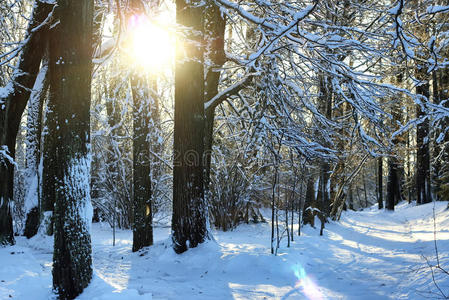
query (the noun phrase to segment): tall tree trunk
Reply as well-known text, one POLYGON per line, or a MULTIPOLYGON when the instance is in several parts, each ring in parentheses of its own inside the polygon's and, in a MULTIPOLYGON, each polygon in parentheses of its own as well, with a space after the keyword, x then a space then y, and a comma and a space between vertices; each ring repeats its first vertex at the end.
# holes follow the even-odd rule
MULTIPOLYGON (((440 200, 447 201, 449 200, 449 135, 447 132, 440 140, 438 135, 439 151, 434 155, 438 155, 437 160, 440 164, 440 168, 438 174, 438 178, 435 189, 438 195, 440 200)), ((444 100, 447 100, 442 104, 445 108, 449 108, 449 68, 447 67, 438 71, 438 95, 439 103, 444 100)), ((449 118, 445 116, 440 122, 439 127, 439 132, 444 131, 445 128, 449 127, 449 118)))
POLYGON ((354 210, 354 203, 353 194, 353 190, 352 183, 348 188, 348 199, 349 205, 348 205, 350 210, 354 210))
MULTIPOLYGON (((321 224, 320 235, 323 235, 323 231, 328 217, 330 213, 330 166, 329 161, 323 159, 320 165, 320 171, 318 191, 317 198, 317 202, 319 210, 318 214, 321 224)), ((319 102, 319 108, 320 112, 326 116, 326 118, 330 120, 332 117, 332 97, 331 86, 327 77, 323 74, 319 74, 319 85, 320 89, 319 102)), ((323 145, 327 147, 329 146, 327 141, 323 141, 323 145)))
POLYGON ((51 10, 52 5, 38 1, 36 1, 33 8, 33 12, 31 18, 27 31, 24 45, 15 71, 12 78, 12 82, 10 92, 3 97, 0 97, 0 116, 0 178, 3 178, 0 182, 0 245, 10 244, 14 243, 12 220, 10 202, 13 197, 13 187, 14 167, 13 160, 15 156, 15 144, 21 118, 39 70, 40 64, 44 50, 44 38, 46 26, 36 29, 47 17, 51 10), (3 157, 4 151, 7 157, 3 157))
POLYGON ((424 110, 424 106, 427 101, 429 101, 430 93, 429 89, 430 87, 427 77, 428 77, 425 69, 422 68, 417 70, 417 78, 424 81, 423 83, 416 87, 416 93, 421 96, 419 100, 422 103, 416 105, 417 118, 421 120, 417 127, 416 143, 417 143, 416 173, 417 203, 418 204, 424 204, 432 201, 430 183, 430 159, 429 136, 429 120, 426 116, 426 112, 424 110))
POLYGON ((46 97, 49 82, 48 73, 48 60, 43 60, 42 66, 33 88, 28 105, 28 111, 26 143, 26 175, 28 182, 26 187, 25 200, 25 206, 27 213, 24 234, 28 239, 37 233, 39 227, 40 221, 41 204, 40 197, 40 183, 41 175, 39 172, 39 168, 41 153, 42 114, 43 106, 46 97))
POLYGON ((378 191, 377 195, 378 205, 378 209, 383 209, 383 158, 381 157, 380 156, 377 160, 377 191, 378 191))
POLYGON ((388 171, 387 186, 386 205, 386 209, 389 210, 394 210, 395 204, 397 202, 397 198, 400 197, 397 192, 399 188, 400 184, 400 182, 398 174, 398 165, 397 158, 395 157, 389 157, 388 160, 388 171))
POLYGON ((41 210, 43 214, 43 219, 41 223, 45 226, 45 233, 49 235, 53 235, 53 217, 52 217, 56 195, 57 183, 56 172, 59 166, 58 165, 56 154, 57 145, 59 142, 57 138, 57 125, 55 111, 55 101, 54 96, 50 93, 44 113, 44 129, 42 133, 43 137, 42 156, 42 172, 41 195, 41 210))
MULTIPOLYGON (((433 156, 431 163, 431 179, 432 193, 437 201, 438 201, 440 197, 437 191, 440 189, 441 179, 440 181, 441 173, 441 163, 439 155, 441 150, 440 144, 437 141, 438 138, 442 131, 437 125, 432 131, 433 156)), ((434 70, 432 73, 432 99, 434 104, 440 104, 440 98, 438 76, 438 70, 434 70)), ((409 140, 406 141, 409 142, 409 140)))
MULTIPOLYGON (((206 69, 206 75, 205 96, 204 98, 206 102, 212 99, 218 92, 218 88, 221 71, 220 70, 225 62, 224 43, 225 23, 226 25, 225 19, 218 6, 213 1, 209 1, 206 8, 205 27, 205 34, 207 46, 207 52, 206 54, 210 65, 206 69)), ((205 192, 209 191, 211 164, 211 160, 213 141, 213 129, 215 113, 215 108, 212 108, 206 111, 205 134, 205 146, 204 150, 205 156, 205 192)))
POLYGON ((307 179, 306 190, 305 200, 304 204, 303 215, 302 219, 304 225, 309 224, 313 227, 314 227, 314 222, 315 196, 314 179, 312 175, 309 175, 307 179))
POLYGON ((58 0, 56 11, 59 22, 51 36, 50 49, 50 71, 51 83, 50 92, 55 101, 55 114, 57 121, 57 128, 58 146, 56 152, 59 165, 56 174, 60 186, 56 191, 56 200, 54 210, 54 224, 53 287, 61 299, 72 299, 79 295, 89 283, 92 277, 91 241, 90 232, 92 213, 92 208, 90 200, 90 112, 91 94, 93 11, 93 0, 80 0, 74 1, 58 0))
MULTIPOLYGON (((398 151, 398 146, 401 142, 402 137, 395 137, 393 141, 393 148, 387 161, 388 171, 386 197, 386 201, 385 205, 387 210, 394 210, 394 206, 402 199, 401 182, 401 177, 403 170, 402 164, 399 158, 398 151)), ((401 107, 400 98, 392 104, 391 110, 392 118, 392 122, 391 126, 395 129, 397 129, 398 125, 401 121, 402 117, 401 111, 401 107)), ((402 83, 403 79, 403 74, 399 73, 396 78, 398 86, 402 83)))
POLYGON ((203 30, 203 16, 204 8, 199 1, 176 0, 176 17, 177 23, 190 29, 185 35, 186 39, 182 47, 178 44, 177 58, 175 72, 175 103, 174 148, 173 193, 172 238, 175 252, 182 253, 190 247, 195 247, 200 243, 204 242, 207 237, 207 206, 204 200, 204 166, 203 162, 204 148, 204 126, 205 122, 204 109, 204 81, 203 50, 201 44, 202 38, 200 34, 203 30))
POLYGON ((142 248, 153 244, 152 212, 151 197, 151 179, 150 174, 151 170, 150 153, 149 155, 150 145, 150 113, 149 109, 152 104, 150 102, 147 83, 144 76, 135 74, 131 81, 131 85, 133 97, 133 125, 134 129, 133 140, 133 209, 134 213, 133 230, 133 243, 132 250, 137 251, 142 248))

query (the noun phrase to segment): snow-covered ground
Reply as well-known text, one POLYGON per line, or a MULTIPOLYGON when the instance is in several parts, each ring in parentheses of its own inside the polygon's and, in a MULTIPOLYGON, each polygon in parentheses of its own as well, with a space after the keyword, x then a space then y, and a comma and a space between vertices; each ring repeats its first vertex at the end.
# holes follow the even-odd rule
MULTIPOLYGON (((449 211, 445 210, 447 201, 417 207, 402 202, 394 212, 379 211, 374 208, 360 212, 344 212, 341 222, 328 224, 323 237, 318 236, 319 231, 309 227, 304 228, 300 237, 296 237, 290 248, 286 247, 284 238, 277 256, 270 255, 270 223, 243 225, 230 232, 214 232, 215 241, 208 242, 181 255, 176 255, 170 247, 169 228, 155 228, 155 245, 137 253, 131 253, 132 235, 131 231, 118 231, 117 244, 113 248, 111 230, 105 225, 93 224, 93 240, 94 279, 78 300, 139 299, 348 299, 438 299, 441 295, 432 279, 432 274, 426 260, 435 265, 433 206, 435 206, 438 245, 440 264, 449 271, 449 211)), ((0 248, 0 299, 54 299, 51 290, 52 242, 50 238, 36 237, 30 240, 18 236, 16 246, 0 248)), ((436 282, 445 294, 449 296, 449 276, 436 272, 436 282)))

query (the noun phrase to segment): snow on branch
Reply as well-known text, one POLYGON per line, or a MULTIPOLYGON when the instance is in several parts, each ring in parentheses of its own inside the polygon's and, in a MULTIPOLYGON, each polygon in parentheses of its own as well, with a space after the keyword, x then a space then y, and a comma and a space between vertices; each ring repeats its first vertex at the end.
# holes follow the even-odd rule
POLYGON ((2 164, 6 165, 6 161, 13 165, 17 165, 16 164, 13 157, 8 153, 10 153, 7 146, 6 145, 2 145, 1 147, 0 145, 0 164, 2 164))

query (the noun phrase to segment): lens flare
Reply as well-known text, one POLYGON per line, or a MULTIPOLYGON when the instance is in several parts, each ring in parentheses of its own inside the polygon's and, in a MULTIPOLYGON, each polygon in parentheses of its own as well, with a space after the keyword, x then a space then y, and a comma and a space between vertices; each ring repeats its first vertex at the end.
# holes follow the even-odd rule
POLYGON ((168 29, 166 24, 164 25, 160 22, 156 20, 150 20, 144 15, 132 15, 128 21, 127 41, 126 46, 127 54, 135 66, 143 68, 148 71, 153 72, 159 71, 165 67, 169 67, 173 61, 175 50, 175 44, 174 39, 168 29))
POLYGON ((295 276, 297 280, 295 286, 296 289, 301 289, 303 293, 307 298, 307 299, 314 300, 323 300, 325 299, 317 284, 309 277, 311 276, 307 276, 305 269, 299 264, 292 267, 295 276))

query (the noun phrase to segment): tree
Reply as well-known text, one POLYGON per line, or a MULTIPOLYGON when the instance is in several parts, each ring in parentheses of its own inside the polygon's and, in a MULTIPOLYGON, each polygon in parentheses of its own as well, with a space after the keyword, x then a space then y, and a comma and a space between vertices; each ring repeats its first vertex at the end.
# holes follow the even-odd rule
POLYGON ((416 79, 423 81, 416 88, 416 93, 420 98, 416 107, 417 118, 419 122, 417 126, 416 140, 417 146, 416 178, 417 198, 417 204, 424 204, 432 201, 430 183, 430 151, 429 120, 426 115, 427 115, 426 111, 424 110, 425 104, 430 98, 430 86, 427 77, 427 73, 424 66, 418 66, 416 79))
MULTIPOLYGON (((213 98, 218 92, 221 70, 225 62, 224 44, 225 36, 225 28, 226 24, 224 16, 221 13, 219 6, 211 1, 209 1, 206 8, 205 26, 205 35, 207 43, 206 61, 205 96, 205 103, 213 98)), ((211 160, 213 141, 215 111, 215 107, 206 110, 205 137, 205 158, 206 162, 205 169, 205 188, 206 192, 209 192, 209 188, 211 168, 211 160)))
POLYGON ((383 158, 381 157, 380 156, 377 160, 377 186, 377 193, 378 209, 383 209, 383 158))
POLYGON ((40 223, 41 207, 40 190, 41 174, 39 167, 41 156, 42 115, 44 102, 47 94, 49 82, 48 77, 48 57, 42 61, 42 65, 31 94, 28 104, 27 126, 26 143, 26 173, 27 183, 25 187, 25 208, 27 213, 24 234, 28 239, 37 233, 40 223))
POLYGON ((54 232, 53 277, 53 287, 61 299, 72 299, 79 295, 92 279, 92 268, 90 226, 92 215, 92 208, 90 200, 90 107, 91 93, 93 12, 94 4, 92 0, 82 0, 76 1, 58 0, 55 12, 59 21, 50 38, 50 95, 54 100, 55 117, 57 124, 57 145, 56 154, 58 162, 57 177, 60 186, 56 191, 56 200, 54 210, 54 232))
POLYGON ((192 1, 176 0, 176 19, 178 24, 187 28, 183 45, 177 44, 177 52, 175 72, 175 103, 173 191, 172 237, 174 250, 178 253, 182 253, 190 247, 195 247, 200 243, 204 242, 208 235, 207 226, 207 208, 204 198, 204 166, 203 162, 204 148, 204 126, 205 122, 204 107, 204 78, 202 38, 200 33, 203 32, 203 15, 204 9, 198 0, 192 1))
MULTIPOLYGON (((151 164, 149 152, 151 147, 150 142, 150 130, 154 130, 154 126, 151 126, 153 121, 151 113, 155 102, 150 96, 148 83, 145 76, 134 71, 130 80, 133 100, 133 245, 132 250, 137 251, 142 248, 153 244, 152 212, 151 193, 151 164)), ((142 16, 143 9, 141 1, 131 1, 131 12, 133 17, 142 16)))
POLYGON ((142 248, 153 244, 152 212, 151 195, 151 165, 149 157, 150 143, 151 118, 150 107, 154 105, 154 101, 150 101, 149 93, 146 90, 144 77, 135 74, 131 81, 131 87, 133 95, 133 125, 134 129, 133 134, 133 210, 134 214, 133 225, 133 252, 142 248))
POLYGON ((52 216, 56 197, 57 182, 56 173, 58 168, 58 164, 56 154, 56 150, 58 141, 57 136, 57 125, 55 111, 55 98, 49 95, 44 112, 44 129, 42 133, 43 139, 42 144, 42 170, 41 193, 41 213, 43 214, 43 218, 41 222, 45 227, 46 234, 51 235, 53 234, 53 220, 52 216))
POLYGON ((19 48, 16 52, 21 50, 17 65, 12 76, 7 92, 0 96, 0 178, 3 178, 0 182, 0 245, 9 244, 13 244, 14 242, 10 203, 13 197, 14 162, 16 138, 22 114, 25 108, 38 73, 41 61, 44 51, 44 37, 47 24, 43 24, 47 19, 51 11, 52 5, 39 1, 35 1, 31 18, 28 27, 24 43, 21 49, 19 48))

